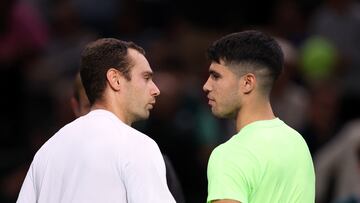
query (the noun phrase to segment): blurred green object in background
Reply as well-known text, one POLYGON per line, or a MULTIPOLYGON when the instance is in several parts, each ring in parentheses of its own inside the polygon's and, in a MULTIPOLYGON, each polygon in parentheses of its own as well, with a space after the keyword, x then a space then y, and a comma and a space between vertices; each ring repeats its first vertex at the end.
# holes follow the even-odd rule
POLYGON ((300 59, 301 69, 306 79, 312 81, 325 79, 332 75, 334 71, 338 58, 336 49, 333 44, 324 38, 319 36, 315 36, 307 39, 301 48, 300 53, 300 59))

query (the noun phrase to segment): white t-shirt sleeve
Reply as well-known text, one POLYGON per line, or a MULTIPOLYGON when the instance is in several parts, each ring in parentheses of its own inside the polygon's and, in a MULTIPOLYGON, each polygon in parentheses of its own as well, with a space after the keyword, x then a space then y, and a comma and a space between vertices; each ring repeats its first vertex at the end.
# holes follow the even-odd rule
POLYGON ((166 181, 166 171, 164 161, 159 149, 154 142, 147 146, 140 146, 129 155, 129 160, 125 165, 123 169, 123 177, 125 181, 127 197, 128 203, 151 203, 156 202, 167 203, 171 203, 175 202, 175 201, 168 188, 166 181))
POLYGON ((28 171, 22 186, 17 200, 17 203, 35 203, 37 202, 36 197, 36 192, 34 184, 33 171, 33 163, 32 163, 28 171))

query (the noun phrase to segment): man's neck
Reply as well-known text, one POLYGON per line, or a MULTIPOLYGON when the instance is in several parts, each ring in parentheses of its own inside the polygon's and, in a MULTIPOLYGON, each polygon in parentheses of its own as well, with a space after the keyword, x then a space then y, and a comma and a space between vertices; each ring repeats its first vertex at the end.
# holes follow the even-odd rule
POLYGON ((267 100, 258 100, 255 102, 248 102, 247 104, 243 105, 239 112, 238 113, 236 119, 236 128, 237 132, 238 132, 245 126, 253 122, 263 120, 270 120, 275 118, 275 116, 273 112, 269 101, 267 100))
POLYGON ((128 120, 126 116, 124 116, 124 113, 121 108, 117 108, 117 105, 110 104, 106 102, 96 102, 91 108, 91 110, 102 109, 112 112, 117 117, 123 122, 128 125, 131 126, 132 122, 129 118, 128 120))

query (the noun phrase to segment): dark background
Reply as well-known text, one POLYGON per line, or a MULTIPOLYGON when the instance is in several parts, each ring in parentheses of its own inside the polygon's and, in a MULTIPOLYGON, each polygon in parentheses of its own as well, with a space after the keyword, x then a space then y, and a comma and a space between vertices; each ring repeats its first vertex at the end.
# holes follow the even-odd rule
MULTIPOLYGON (((120 0, 1 0, 0 5, 0 161, 0 202, 15 202, 24 177, 34 155, 41 145, 63 126, 75 119, 70 107, 73 82, 79 66, 80 52, 86 43, 100 37, 114 37, 124 40, 131 40, 145 48, 147 57, 155 73, 155 80, 161 91, 157 104, 149 120, 135 124, 136 128, 152 137, 172 162, 182 185, 187 202, 205 202, 207 192, 206 171, 207 161, 212 150, 235 133, 233 121, 216 119, 211 115, 202 86, 207 77, 209 63, 206 58, 205 52, 210 43, 228 33, 251 29, 259 29, 277 38, 285 48, 286 70, 275 87, 272 99, 275 114, 301 133, 307 142, 313 156, 335 137, 345 125, 359 116, 359 88, 360 18, 359 1, 337 0, 317 1, 303 0, 262 1, 258 0, 240 1, 224 0, 220 1, 120 0)), ((333 198, 334 190, 331 186, 326 196, 328 203, 333 198)))

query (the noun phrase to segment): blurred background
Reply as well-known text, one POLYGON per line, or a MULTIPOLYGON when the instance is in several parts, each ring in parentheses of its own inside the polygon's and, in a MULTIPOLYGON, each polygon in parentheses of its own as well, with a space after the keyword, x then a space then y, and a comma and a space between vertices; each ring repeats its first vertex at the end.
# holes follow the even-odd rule
POLYGON ((187 202, 205 202, 207 191, 206 168, 208 159, 212 149, 236 133, 233 122, 214 118, 211 114, 202 86, 207 79, 209 62, 206 58, 205 52, 210 43, 227 33, 257 28, 277 38, 285 54, 285 71, 275 86, 272 97, 272 104, 276 115, 301 133, 308 144, 315 163, 317 182, 316 203, 339 203, 360 202, 360 123, 357 119, 360 115, 360 0, 306 0, 234 1, 228 0, 216 1, 152 0, 0 0, 0 7, 0 154, 0 203, 15 202, 23 180, 34 155, 41 145, 63 126, 76 118, 70 106, 75 77, 79 67, 80 53, 86 43, 100 37, 113 37, 134 42, 145 48, 147 57, 155 73, 155 82, 162 91, 149 120, 137 123, 133 126, 158 142, 161 151, 171 160, 180 181, 187 202))

